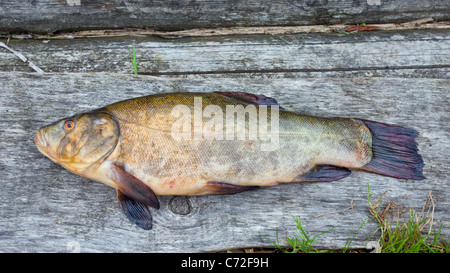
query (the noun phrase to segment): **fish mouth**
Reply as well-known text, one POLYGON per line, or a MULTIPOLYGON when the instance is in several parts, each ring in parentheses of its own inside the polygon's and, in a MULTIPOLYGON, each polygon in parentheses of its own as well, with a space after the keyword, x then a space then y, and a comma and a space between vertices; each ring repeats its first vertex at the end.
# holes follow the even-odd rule
POLYGON ((54 152, 53 154, 49 148, 49 145, 42 131, 42 129, 36 131, 36 135, 34 139, 34 141, 38 150, 43 154, 53 161, 57 162, 56 161, 56 158, 54 152))
POLYGON ((34 141, 37 147, 40 148, 45 148, 49 145, 48 144, 45 138, 41 132, 41 130, 37 130, 36 133, 36 138, 35 136, 34 141))

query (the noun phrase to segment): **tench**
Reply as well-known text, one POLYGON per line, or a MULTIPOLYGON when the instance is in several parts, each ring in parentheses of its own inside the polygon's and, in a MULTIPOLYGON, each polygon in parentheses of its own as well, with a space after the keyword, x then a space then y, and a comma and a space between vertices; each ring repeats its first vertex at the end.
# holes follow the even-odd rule
POLYGON ((185 195, 230 194, 285 182, 314 182, 339 180, 349 175, 352 169, 365 171, 401 179, 422 180, 423 159, 418 153, 416 140, 417 131, 403 127, 354 118, 329 118, 309 116, 284 110, 273 98, 241 92, 215 92, 211 93, 175 93, 152 95, 122 101, 95 110, 59 120, 38 130, 35 140, 38 150, 54 162, 78 175, 101 182, 116 189, 120 206, 130 221, 145 229, 152 229, 152 218, 148 206, 159 209, 158 195, 185 195))

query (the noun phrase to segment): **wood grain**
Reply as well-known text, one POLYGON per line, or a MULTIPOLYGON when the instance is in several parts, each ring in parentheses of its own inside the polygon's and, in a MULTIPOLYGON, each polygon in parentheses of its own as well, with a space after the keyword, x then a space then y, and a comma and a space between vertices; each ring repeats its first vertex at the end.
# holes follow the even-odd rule
MULTIPOLYGON (((434 227, 443 226, 442 235, 450 236, 450 190, 448 181, 450 166, 447 152, 450 148, 449 109, 450 96, 448 90, 450 82, 447 78, 357 77, 331 77, 305 78, 301 74, 291 73, 289 77, 268 78, 264 73, 242 77, 230 77, 226 74, 218 75, 155 77, 108 73, 56 73, 40 75, 21 72, 0 72, 0 175, 3 179, 0 194, 0 252, 7 252, 189 252, 216 251, 233 248, 274 246, 266 239, 274 240, 277 228, 281 239, 286 235, 292 236, 297 230, 292 216, 300 216, 305 230, 313 235, 336 227, 333 231, 317 238, 317 248, 343 248, 351 233, 370 217, 367 204, 368 184, 375 200, 383 193, 393 202, 420 210, 431 192, 435 200, 434 227), (57 119, 124 99, 154 93, 183 91, 208 92, 217 90, 241 91, 264 94, 275 98, 288 110, 323 116, 342 116, 363 118, 410 127, 419 131, 418 143, 425 162, 424 174, 427 179, 422 181, 398 180, 377 175, 355 171, 344 180, 328 183, 287 184, 229 196, 177 197, 166 196, 160 198, 161 210, 153 210, 154 228, 145 232, 129 222, 119 208, 113 189, 70 173, 41 155, 34 146, 33 140, 36 129, 57 119), (353 208, 346 210, 353 201, 353 208)), ((365 247, 370 236, 378 225, 370 220, 355 237, 352 247, 365 247)))
MULTIPOLYGON (((150 36, 137 36, 60 40, 10 40, 8 46, 23 55, 47 73, 40 76, 8 50, 0 49, 0 175, 3 187, 0 193, 0 252, 203 252, 245 247, 271 247, 278 228, 280 239, 297 233, 293 216, 300 216, 305 230, 313 235, 336 228, 317 239, 317 248, 343 248, 351 234, 370 216, 367 199, 369 185, 375 202, 382 193, 394 203, 421 210, 431 192, 435 203, 434 227, 443 226, 442 235, 449 238, 450 162, 447 152, 450 148, 449 112, 450 92, 448 52, 450 47, 448 30, 380 31, 352 34, 241 35, 166 39, 150 36), (405 126, 419 130, 417 141, 425 162, 424 176, 428 179, 421 181, 401 180, 355 171, 345 179, 329 183, 286 184, 228 196, 176 197, 168 196, 160 197, 161 210, 153 210, 154 230, 145 231, 130 223, 120 210, 114 190, 104 185, 76 176, 50 161, 38 152, 33 143, 36 129, 58 119, 132 97, 165 92, 209 92, 218 90, 256 93, 274 97, 285 109, 313 115, 356 117, 405 126), (128 48, 135 42, 139 76, 133 76, 128 48)), ((149 16, 162 11, 133 2, 133 13, 127 13, 129 1, 121 1, 125 6, 117 8, 112 0, 102 6, 98 0, 66 7, 67 1, 54 1, 51 7, 47 1, 25 1, 21 8, 11 1, 1 1, 0 14, 8 12, 8 16, 0 16, 0 26, 13 29, 8 20, 16 20, 13 27, 30 31, 51 31, 70 28, 122 27, 122 23, 151 25, 140 16, 149 16), (43 22, 51 17, 58 21, 63 15, 66 20, 60 24, 43 22), (19 12, 38 10, 18 21, 19 12), (115 11, 116 26, 107 17, 115 11), (118 20, 135 16, 137 21, 118 20), (40 11, 33 3, 40 4, 44 8, 40 11)), ((222 13, 225 1, 212 2, 202 1, 178 1, 179 7, 169 1, 163 15, 153 17, 153 27, 169 26, 174 29, 209 24, 277 24, 291 22, 285 18, 278 18, 281 9, 286 17, 297 8, 306 12, 297 14, 296 23, 309 22, 304 15, 315 10, 330 10, 337 5, 337 1, 325 1, 320 7, 309 1, 296 2, 284 1, 274 4, 246 1, 235 5, 234 10, 222 13), (247 17, 237 8, 241 5, 253 6, 253 12, 247 17), (270 6, 274 10, 274 20, 262 15, 261 10, 270 6), (183 17, 183 12, 200 15, 205 17, 183 17), (196 3, 199 9, 184 9, 196 3), (288 4, 295 7, 286 10, 288 4)), ((365 6, 365 1, 338 1, 349 13, 330 17, 331 22, 355 20, 364 15, 369 20, 371 11, 380 17, 373 21, 396 20, 413 17, 416 9, 423 9, 423 14, 438 13, 449 4, 444 1, 429 9, 428 1, 383 1, 381 6, 365 6)), ((378 224, 370 220, 355 237, 351 248, 365 247, 378 224)), ((163 5, 161 1, 153 1, 154 5, 163 5)))
POLYGON ((88 29, 105 29, 130 27, 141 28, 150 28, 160 30, 179 30, 197 28, 247 26, 281 26, 333 24, 388 23, 404 22, 432 16, 436 20, 448 20, 450 5, 448 1, 402 0, 307 0, 303 1, 281 0, 276 1, 262 0, 235 1, 225 0, 200 0, 196 1, 184 0, 169 1, 159 0, 149 1, 115 0, 106 1, 94 0, 87 1, 75 0, 26 0, 22 1, 4 0, 0 2, 0 32, 17 32, 51 33, 61 31, 88 29))
MULTIPOLYGON (((450 47, 448 30, 411 30, 401 32, 387 31, 360 33, 350 35, 336 34, 253 35, 206 37, 189 37, 181 39, 165 39, 149 36, 138 37, 134 36, 122 37, 66 40, 52 40, 45 42, 38 40, 10 40, 8 45, 25 56, 46 72, 96 72, 133 73, 129 52, 134 42, 136 54, 138 73, 150 75, 211 75, 232 74, 236 75, 265 73, 287 76, 291 73, 301 73, 305 77, 329 76, 344 77, 351 75, 367 76, 422 77, 445 77, 449 67, 448 54, 450 47)), ((30 68, 8 51, 0 49, 0 71, 19 71, 32 72, 30 68)))

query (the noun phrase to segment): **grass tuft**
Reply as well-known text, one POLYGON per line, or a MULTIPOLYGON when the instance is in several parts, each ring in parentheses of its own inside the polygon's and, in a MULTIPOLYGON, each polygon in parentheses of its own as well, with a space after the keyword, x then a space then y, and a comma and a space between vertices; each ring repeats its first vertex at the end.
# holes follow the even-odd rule
POLYGON ((298 232, 299 230, 299 235, 295 235, 292 237, 286 236, 287 241, 291 247, 291 249, 284 248, 280 246, 278 234, 278 227, 276 230, 276 242, 272 242, 272 241, 268 239, 271 243, 275 245, 281 252, 286 253, 318 253, 323 252, 313 247, 313 243, 317 243, 316 238, 333 230, 334 227, 324 232, 317 234, 311 238, 307 232, 303 229, 300 217, 294 217, 292 218, 296 221, 298 232))
POLYGON ((372 203, 370 199, 372 195, 368 187, 368 196, 369 210, 373 217, 371 218, 378 222, 379 226, 376 231, 380 231, 381 235, 378 241, 380 245, 382 253, 450 253, 449 242, 439 237, 443 227, 442 225, 437 232, 432 229, 434 213, 434 202, 431 193, 426 203, 422 209, 417 211, 392 202, 389 200, 383 202, 383 195, 376 201, 372 203), (408 217, 406 221, 402 222, 400 217, 408 212, 408 217))
POLYGON ((286 242, 290 245, 286 247, 281 246, 279 241, 278 228, 276 230, 276 243, 266 238, 279 250, 284 253, 312 253, 335 252, 354 252, 350 250, 353 240, 358 232, 365 226, 368 221, 373 220, 378 223, 378 228, 373 232, 368 241, 372 239, 375 234, 380 233, 378 241, 379 248, 377 247, 376 252, 387 253, 450 253, 450 242, 441 238, 442 226, 437 231, 433 230, 433 221, 435 205, 431 192, 426 203, 421 210, 416 210, 394 203, 389 200, 383 200, 384 193, 374 202, 371 201, 372 194, 368 184, 368 192, 367 201, 369 205, 369 211, 372 217, 363 222, 357 231, 352 231, 346 242, 344 249, 325 251, 316 249, 312 245, 316 243, 316 238, 333 230, 334 228, 310 237, 303 228, 299 217, 293 217, 296 222, 299 234, 292 237, 286 236, 286 242), (407 213, 408 217, 406 221, 402 220, 407 213))
POLYGON ((133 68, 135 76, 136 75, 138 74, 137 69, 137 62, 136 60, 135 45, 133 41, 132 49, 133 50, 129 49, 129 53, 131 61, 133 68))

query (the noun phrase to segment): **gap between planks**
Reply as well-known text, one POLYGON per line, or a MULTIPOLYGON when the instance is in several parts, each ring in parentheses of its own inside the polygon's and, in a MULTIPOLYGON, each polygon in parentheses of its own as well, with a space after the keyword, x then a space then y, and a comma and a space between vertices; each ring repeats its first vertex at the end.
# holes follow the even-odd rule
POLYGON ((343 24, 329 25, 286 26, 239 27, 208 28, 200 29, 192 29, 180 31, 158 31, 150 29, 128 28, 118 29, 86 30, 71 32, 62 32, 51 35, 33 34, 0 34, 0 38, 25 39, 37 39, 41 40, 64 39, 86 38, 117 37, 135 35, 153 35, 166 38, 202 37, 236 35, 277 35, 307 33, 329 33, 336 32, 344 34, 350 34, 358 32, 359 27, 363 32, 366 29, 371 31, 376 30, 392 31, 424 29, 450 29, 450 21, 441 21, 437 22, 430 17, 403 23, 393 23, 362 25, 348 25, 343 24), (357 30, 347 31, 352 26, 357 30))
POLYGON ((228 74, 243 74, 266 73, 303 73, 326 72, 353 72, 364 71, 387 70, 400 70, 423 69, 435 69, 450 68, 450 65, 412 65, 410 66, 395 66, 373 67, 354 67, 348 68, 340 67, 334 68, 300 69, 269 69, 247 70, 228 70, 206 71, 200 71, 158 72, 140 72, 139 75, 150 76, 171 76, 194 75, 205 75, 228 74))

